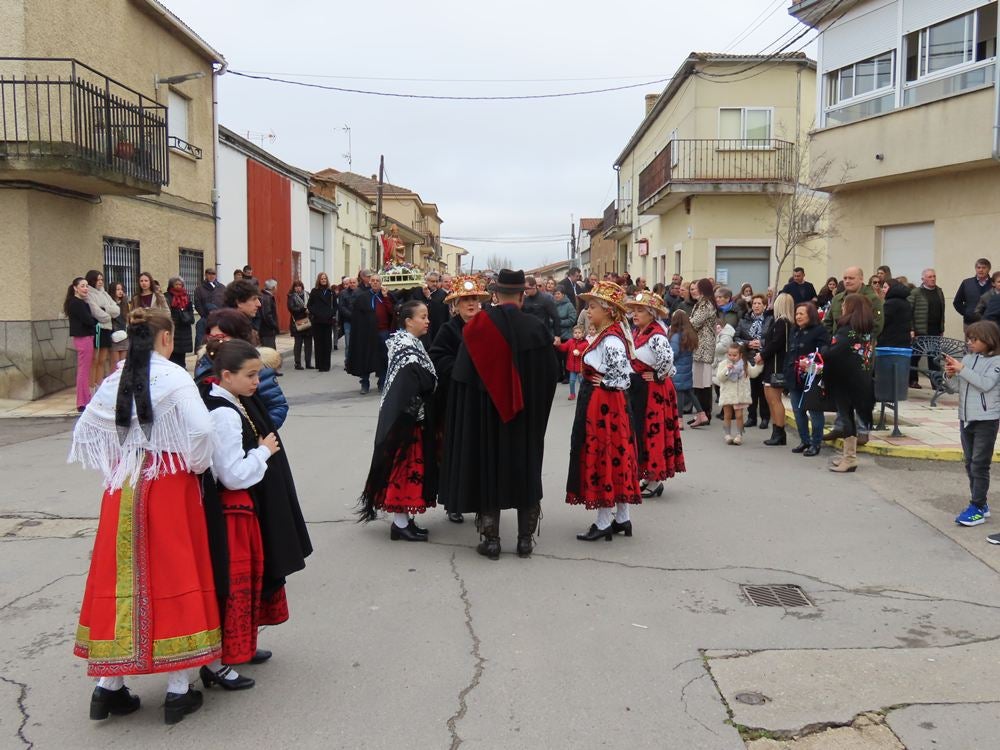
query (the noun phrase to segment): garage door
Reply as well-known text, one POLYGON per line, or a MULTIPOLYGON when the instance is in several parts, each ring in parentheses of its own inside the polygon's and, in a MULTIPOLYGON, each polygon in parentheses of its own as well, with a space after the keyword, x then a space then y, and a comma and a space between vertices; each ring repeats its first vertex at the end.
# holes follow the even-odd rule
POLYGON ((904 276, 912 283, 918 283, 923 269, 934 266, 934 223, 925 223, 882 227, 882 264, 890 267, 894 277, 904 276))
POLYGON ((717 282, 737 291, 743 283, 749 282, 755 291, 765 291, 769 285, 770 247, 750 247, 718 246, 716 250, 715 277, 717 282))

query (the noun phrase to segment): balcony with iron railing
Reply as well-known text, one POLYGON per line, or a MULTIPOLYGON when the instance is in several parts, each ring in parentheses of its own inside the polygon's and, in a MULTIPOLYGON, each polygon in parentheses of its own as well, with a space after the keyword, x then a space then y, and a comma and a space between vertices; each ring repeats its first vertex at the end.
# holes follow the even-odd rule
POLYGON ((773 139, 693 139, 670 141, 639 175, 639 214, 663 214, 690 195, 707 194, 723 195, 758 193, 791 192, 797 179, 797 165, 795 144, 773 139))
POLYGON ((117 194, 122 195, 158 194, 169 179, 166 106, 71 58, 0 58, 0 181, 34 183, 89 195, 117 194))
POLYGON ((630 233, 632 226, 629 201, 613 201, 604 211, 602 226, 603 226, 603 238, 608 239, 621 239, 630 233))

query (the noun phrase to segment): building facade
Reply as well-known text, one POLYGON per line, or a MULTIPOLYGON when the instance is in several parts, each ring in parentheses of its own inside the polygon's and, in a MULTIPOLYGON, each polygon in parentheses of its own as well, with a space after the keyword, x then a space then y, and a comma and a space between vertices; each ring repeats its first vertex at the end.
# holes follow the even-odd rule
MULTIPOLYGON (((996 0, 852 0, 835 7, 830 1, 803 0, 792 5, 790 13, 819 30, 818 126, 811 138, 812 154, 837 154, 849 168, 845 179, 822 186, 831 193, 839 227, 828 245, 833 270, 859 264, 867 273, 880 264, 918 284, 922 268, 936 267, 938 284, 952 297, 963 278, 973 275, 975 259, 985 256, 1000 268, 995 237, 1000 221, 1000 59, 997 55, 998 16, 996 0)), ((960 338, 962 320, 948 307, 945 333, 960 338)))
MULTIPOLYGON (((326 272, 333 283, 339 283, 337 250, 337 208, 334 202, 314 193, 310 174, 283 162, 245 138, 226 128, 219 126, 219 253, 220 279, 229 281, 236 270, 247 264, 252 266, 255 277, 263 281, 273 277, 278 283, 278 294, 281 299, 294 280, 302 280, 308 290, 312 287, 319 273, 326 272)), ((282 305, 279 317, 283 325, 288 322, 282 305)))
POLYGON ((366 196, 317 173, 312 175, 314 193, 337 205, 337 222, 338 250, 336 254, 335 269, 339 278, 345 276, 357 276, 360 270, 370 265, 372 242, 372 211, 374 204, 366 196))
POLYGON ((6 265, 11 290, 0 302, 0 398, 33 399, 74 384, 75 357, 61 310, 65 293, 74 277, 102 268, 107 283, 123 282, 129 294, 136 292, 138 273, 148 271, 165 286, 168 277, 181 274, 190 285, 199 282, 204 265, 215 263, 216 75, 226 69, 223 57, 156 0, 108 0, 97 13, 89 4, 42 0, 9 0, 0 6, 0 93, 5 104, 0 119, 0 251, 6 265))
POLYGON ((462 272, 462 265, 464 256, 468 255, 468 251, 464 248, 448 243, 442 243, 443 265, 442 272, 453 274, 458 274, 462 272))
POLYGON ((805 139, 814 117, 815 64, 799 52, 766 59, 753 56, 691 53, 660 95, 647 97, 645 117, 615 162, 620 196, 605 210, 603 238, 617 243, 611 271, 645 279, 650 286, 669 279, 676 272, 691 280, 708 276, 733 287, 749 281, 756 290, 783 283, 794 266, 803 266, 811 279, 825 278, 827 264, 823 242, 813 241, 783 259, 781 244, 775 241, 778 201, 795 192, 808 168, 797 155, 806 152, 805 139))

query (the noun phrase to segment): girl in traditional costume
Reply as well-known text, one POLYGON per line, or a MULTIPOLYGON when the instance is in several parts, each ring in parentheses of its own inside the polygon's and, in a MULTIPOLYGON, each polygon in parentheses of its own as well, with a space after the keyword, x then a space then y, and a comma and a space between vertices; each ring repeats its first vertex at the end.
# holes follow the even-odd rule
POLYGON ((638 474, 637 451, 627 394, 632 373, 630 361, 636 357, 631 335, 625 324, 624 289, 613 282, 601 281, 590 292, 579 295, 588 305, 589 318, 598 332, 583 358, 583 378, 572 431, 570 461, 566 502, 598 510, 597 520, 588 531, 577 535, 578 540, 591 541, 603 538, 609 541, 621 530, 631 537, 632 530, 628 505, 641 503, 638 474))
POLYGON ((205 688, 216 684, 229 691, 254 687, 254 680, 238 674, 232 665, 262 663, 272 656, 271 652, 257 647, 258 627, 286 622, 289 616, 285 587, 286 576, 301 569, 312 550, 286 456, 265 406, 256 396, 263 364, 257 348, 242 339, 211 339, 205 350, 212 362, 214 377, 202 383, 203 396, 214 426, 214 446, 211 472, 204 475, 205 508, 212 540, 212 553, 219 596, 223 638, 221 658, 202 668, 200 675, 205 688))
POLYGON ((202 705, 202 694, 188 685, 188 669, 213 661, 221 652, 220 624, 198 474, 208 469, 212 455, 212 422, 187 371, 168 360, 174 346, 172 323, 168 312, 150 309, 133 310, 128 327, 129 348, 125 362, 103 382, 74 429, 70 459, 102 472, 105 491, 73 653, 88 660, 88 674, 99 678, 89 706, 91 720, 137 711, 141 701, 124 686, 125 675, 167 673, 165 723, 175 724, 202 705))
POLYGON ((436 437, 431 414, 437 378, 433 363, 419 339, 429 330, 428 308, 421 302, 412 300, 403 304, 397 311, 397 330, 387 341, 389 363, 381 402, 371 466, 359 504, 360 521, 375 520, 378 509, 394 515, 389 537, 393 540, 427 541, 427 530, 417 526, 411 514, 422 513, 429 507, 435 507, 437 490, 436 437))
MULTIPOLYGON (((631 361, 633 371, 629 393, 637 445, 639 474, 640 482, 646 483, 641 495, 645 498, 663 495, 663 481, 685 470, 676 392, 671 379, 675 372, 673 353, 665 326, 660 319, 669 314, 661 297, 651 292, 636 292, 635 299, 625 303, 632 310, 636 331, 634 340, 635 356, 631 361)), ((630 536, 630 522, 627 528, 618 527, 630 536)))

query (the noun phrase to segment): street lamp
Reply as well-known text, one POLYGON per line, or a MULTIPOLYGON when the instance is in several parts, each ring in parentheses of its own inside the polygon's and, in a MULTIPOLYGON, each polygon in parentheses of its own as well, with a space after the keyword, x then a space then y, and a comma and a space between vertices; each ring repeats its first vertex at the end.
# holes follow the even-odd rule
POLYGON ((205 71, 198 71, 192 73, 176 75, 162 78, 158 75, 154 76, 154 89, 158 89, 160 84, 167 84, 169 85, 182 83, 191 80, 200 79, 206 77, 205 71))

